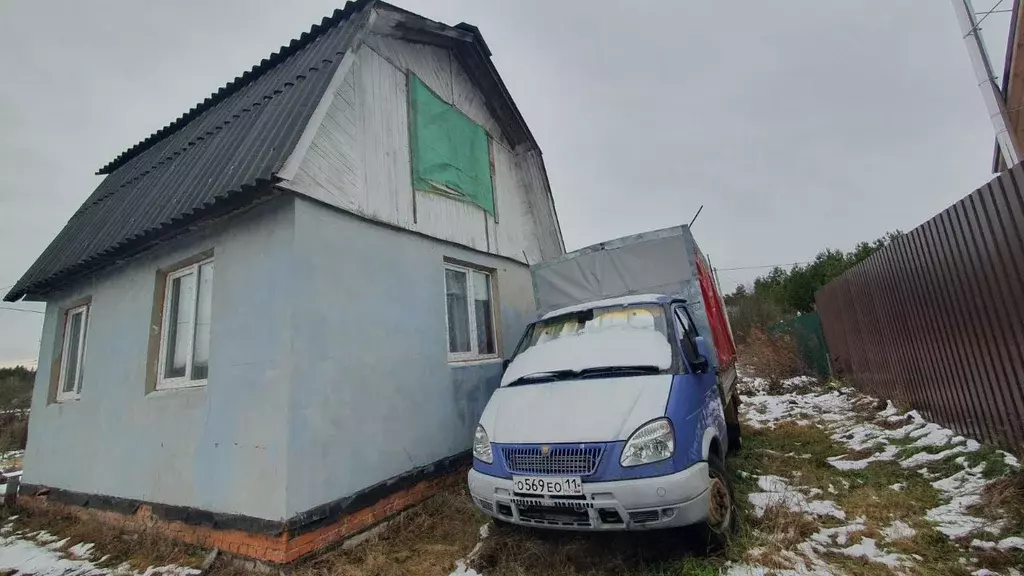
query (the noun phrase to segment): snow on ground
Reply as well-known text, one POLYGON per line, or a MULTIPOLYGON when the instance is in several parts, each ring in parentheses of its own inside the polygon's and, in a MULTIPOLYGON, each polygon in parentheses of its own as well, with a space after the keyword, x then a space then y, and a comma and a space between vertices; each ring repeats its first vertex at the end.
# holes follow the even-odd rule
POLYGON ((195 576, 202 572, 197 569, 173 565, 147 568, 144 572, 137 572, 128 564, 111 567, 101 566, 102 560, 92 561, 94 544, 80 543, 63 550, 69 541, 44 531, 25 533, 17 530, 16 522, 17 516, 12 516, 0 529, 0 573, 16 576, 176 576, 195 576))
MULTIPOLYGON (((925 512, 925 518, 935 523, 937 530, 951 539, 975 535, 997 535, 1004 527, 1001 523, 971 515, 970 509, 981 502, 982 489, 990 482, 983 476, 985 461, 972 468, 963 455, 979 451, 982 445, 937 424, 928 422, 915 410, 905 414, 890 402, 880 411, 876 399, 860 394, 851 388, 829 389, 813 386, 813 379, 803 377, 783 381, 773 388, 765 379, 748 378, 741 385, 741 414, 748 428, 773 428, 785 422, 817 426, 827 431, 836 444, 862 456, 842 455, 826 459, 828 464, 840 471, 863 470, 872 462, 895 461, 906 470, 918 470, 940 494, 941 504, 925 512), (961 454, 954 462, 962 468, 945 476, 928 474, 923 466, 961 454)), ((827 553, 844 555, 886 565, 896 573, 904 573, 922 558, 898 553, 888 548, 891 542, 913 538, 918 531, 899 519, 881 529, 881 540, 860 535, 854 542, 852 536, 868 527, 864 518, 857 518, 841 526, 824 528, 796 546, 803 556, 787 550, 782 551, 783 558, 793 568, 782 570, 759 566, 756 561, 759 549, 748 551, 747 557, 754 563, 730 566, 728 576, 750 576, 766 574, 793 576, 843 572, 821 560, 821 556, 827 553)), ((815 500, 822 490, 802 487, 787 479, 772 475, 757 476, 758 491, 747 495, 758 518, 771 506, 781 506, 820 521, 826 517, 846 521, 846 513, 833 500, 815 500)), ((1024 550, 1024 538, 1010 537, 997 541, 975 540, 973 546, 979 549, 1024 550)), ((1018 459, 1004 452, 1002 458, 1010 468, 1019 467, 1018 459)), ((888 486, 895 491, 906 490, 905 482, 888 486)), ((828 484, 829 494, 841 494, 836 485, 828 484)), ((850 484, 840 477, 846 491, 850 484)))

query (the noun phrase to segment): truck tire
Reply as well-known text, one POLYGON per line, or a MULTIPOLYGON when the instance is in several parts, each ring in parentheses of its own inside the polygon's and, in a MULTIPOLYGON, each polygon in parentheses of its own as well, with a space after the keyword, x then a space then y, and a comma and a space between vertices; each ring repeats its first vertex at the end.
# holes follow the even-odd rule
POLYGON ((726 419, 727 435, 727 450, 730 454, 735 453, 740 451, 742 447, 742 430, 740 422, 738 409, 740 400, 737 393, 733 392, 726 419))
POLYGON ((736 534, 739 528, 739 510, 735 502, 730 477, 720 456, 713 453, 708 456, 709 479, 710 481, 709 494, 708 517, 699 527, 709 550, 717 550, 727 545, 731 537, 736 534))

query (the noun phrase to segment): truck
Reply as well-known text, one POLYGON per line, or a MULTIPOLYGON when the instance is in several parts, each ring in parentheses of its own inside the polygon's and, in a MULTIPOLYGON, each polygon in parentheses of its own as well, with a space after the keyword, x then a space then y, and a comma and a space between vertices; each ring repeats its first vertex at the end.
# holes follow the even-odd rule
POLYGON ((501 382, 487 403, 474 434, 468 484, 474 504, 497 522, 563 530, 617 531, 662 529, 692 525, 706 532, 708 538, 723 544, 738 527, 739 516, 724 458, 741 447, 735 345, 720 293, 709 262, 695 241, 689 227, 684 225, 629 236, 590 246, 530 267, 539 319, 529 324, 504 368, 501 382))

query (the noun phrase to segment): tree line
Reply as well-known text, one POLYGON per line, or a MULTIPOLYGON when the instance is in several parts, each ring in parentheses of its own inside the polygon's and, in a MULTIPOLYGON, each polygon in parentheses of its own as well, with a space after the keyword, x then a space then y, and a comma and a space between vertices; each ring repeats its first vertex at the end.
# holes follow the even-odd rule
POLYGON ((898 229, 872 241, 859 243, 849 252, 828 248, 818 253, 810 263, 794 266, 787 270, 781 267, 775 267, 766 274, 755 279, 752 288, 741 284, 730 294, 724 297, 734 335, 740 342, 744 342, 752 326, 766 327, 786 318, 813 311, 815 307, 814 293, 847 270, 863 261, 902 235, 898 229))

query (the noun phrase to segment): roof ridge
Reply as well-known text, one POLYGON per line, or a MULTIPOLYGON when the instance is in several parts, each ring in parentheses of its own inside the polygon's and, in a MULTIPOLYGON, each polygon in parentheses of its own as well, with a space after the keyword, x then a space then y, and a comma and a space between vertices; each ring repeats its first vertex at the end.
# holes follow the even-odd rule
POLYGON ((323 18, 319 24, 314 24, 309 31, 303 33, 247 71, 226 84, 176 119, 120 154, 97 171, 97 175, 109 174, 140 154, 176 132, 207 111, 264 75, 285 60, 310 44, 328 31, 347 19, 353 13, 371 0, 349 0, 342 9, 335 9, 331 16, 323 18))

